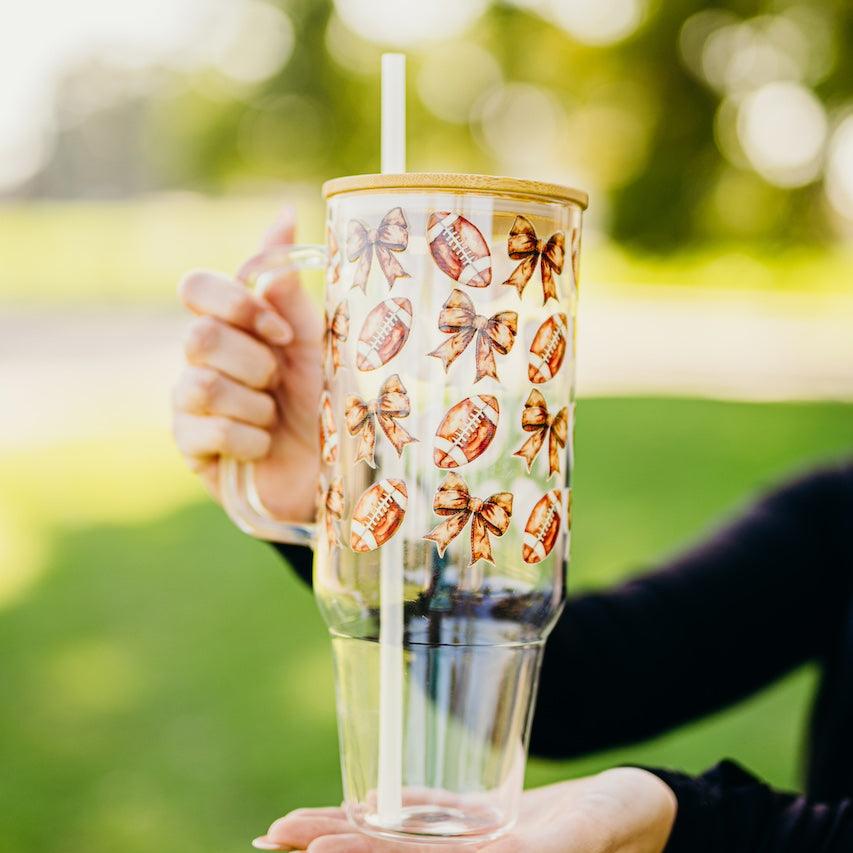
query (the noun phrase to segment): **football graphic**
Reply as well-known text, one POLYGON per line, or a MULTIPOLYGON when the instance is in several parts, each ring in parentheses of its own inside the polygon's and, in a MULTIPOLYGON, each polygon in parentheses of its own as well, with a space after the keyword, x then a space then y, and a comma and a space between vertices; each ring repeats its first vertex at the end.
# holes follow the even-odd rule
POLYGON ((567 323, 567 314, 558 313, 551 316, 538 328, 530 347, 528 363, 528 376, 530 381, 535 384, 540 384, 546 382, 555 376, 562 364, 566 353, 568 332, 567 323))
POLYGON ((405 483, 395 479, 385 479, 374 484, 362 493, 354 507, 351 523, 351 546, 353 551, 361 553, 377 549, 390 539, 399 528, 404 518, 407 507, 408 495, 405 483))
POLYGON ((492 273, 489 248, 479 229, 468 220, 458 214, 443 211, 432 213, 427 222, 427 238, 432 255, 438 267, 446 274, 459 283, 480 288, 490 285, 492 273))
POLYGON ((356 364, 360 371, 371 371, 388 363, 401 349, 408 338, 412 323, 412 304, 408 299, 399 297, 383 299, 366 317, 358 340, 356 364))
POLYGON ((335 462, 338 455, 338 435, 333 415, 330 395, 328 391, 323 391, 321 395, 319 427, 321 454, 322 459, 327 465, 335 462))
POLYGON ((529 564, 535 564, 545 559, 554 547, 560 528, 562 495, 560 489, 552 489, 538 500, 531 512, 524 531, 522 552, 523 560, 529 564))
POLYGON ((500 412, 497 399, 490 395, 475 395, 464 399, 449 409, 436 430, 434 446, 434 462, 437 467, 447 469, 464 465, 478 458, 488 447, 495 436, 500 412))

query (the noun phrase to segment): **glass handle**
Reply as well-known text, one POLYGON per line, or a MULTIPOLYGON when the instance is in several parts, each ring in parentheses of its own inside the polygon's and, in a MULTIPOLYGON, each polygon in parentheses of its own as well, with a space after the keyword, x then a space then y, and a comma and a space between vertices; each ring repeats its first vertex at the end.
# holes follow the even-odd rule
MULTIPOLYGON (((284 521, 274 518, 264 505, 256 487, 253 464, 240 462, 230 457, 220 459, 220 489, 223 505, 231 520, 245 533, 266 540, 311 547, 315 546, 317 530, 315 523, 284 521)), ((254 258, 244 266, 241 278, 258 295, 262 295, 271 282, 283 273, 305 269, 322 269, 326 262, 326 249, 319 245, 293 245, 276 247, 254 258)))

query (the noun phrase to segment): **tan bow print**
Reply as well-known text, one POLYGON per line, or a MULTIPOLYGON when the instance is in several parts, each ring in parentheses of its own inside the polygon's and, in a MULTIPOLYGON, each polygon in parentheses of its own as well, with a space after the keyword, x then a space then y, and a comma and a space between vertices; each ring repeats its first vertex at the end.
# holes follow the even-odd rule
POLYGON ((487 375, 498 380, 494 352, 505 355, 511 350, 516 337, 518 316, 515 311, 500 312, 489 318, 476 313, 473 303, 465 293, 458 289, 454 289, 440 311, 437 328, 452 336, 427 355, 441 359, 445 370, 463 353, 473 338, 477 338, 475 355, 476 373, 475 382, 487 375))
POLYGON ((548 441, 549 476, 559 472, 559 449, 565 447, 568 435, 568 407, 563 407, 552 418, 549 414, 546 402, 542 394, 534 388, 528 396, 522 415, 522 429, 533 434, 524 443, 520 449, 513 454, 525 460, 528 472, 531 470, 533 462, 540 451, 547 435, 548 441))
POLYGON ((325 326, 323 340, 324 351, 327 364, 331 362, 333 374, 337 372, 341 362, 339 344, 347 340, 349 332, 349 312, 347 303, 344 299, 337 307, 331 316, 327 311, 325 317, 325 326))
POLYGON ((371 269, 374 250, 389 287, 393 286, 397 278, 406 278, 410 277, 392 253, 399 253, 406 249, 408 242, 408 226, 402 209, 398 206, 387 213, 376 230, 371 230, 363 221, 353 219, 348 223, 346 247, 348 261, 356 263, 353 285, 366 293, 366 283, 371 269))
POLYGON ((354 436, 358 435, 356 462, 366 461, 368 465, 375 468, 376 420, 400 457, 405 446, 419 440, 412 436, 395 421, 410 416, 410 400, 398 374, 394 374, 385 381, 376 400, 367 403, 356 396, 348 396, 346 403, 346 421, 348 432, 354 436))
POLYGON ((513 496, 507 492, 497 493, 484 500, 471 496, 467 485, 462 477, 454 473, 449 473, 434 496, 433 507, 435 514, 447 517, 423 538, 436 543, 439 556, 443 556, 450 542, 460 534, 470 519, 471 523, 470 543, 471 553, 470 566, 482 559, 494 564, 489 535, 502 536, 508 528, 512 512, 513 496))
POLYGON ((579 227, 575 226, 572 230, 571 237, 571 261, 574 280, 574 285, 575 289, 579 288, 579 272, 580 250, 580 242, 581 232, 579 227))
POLYGON ((321 475, 318 485, 316 498, 317 504, 317 516, 323 521, 326 531, 329 550, 340 545, 340 539, 336 523, 342 518, 344 507, 344 498, 343 477, 336 477, 329 486, 321 475))
POLYGON ((535 270, 537 263, 541 261, 541 276, 543 291, 543 305, 551 298, 557 298, 557 290, 554 276, 563 272, 565 239, 563 232, 556 232, 547 241, 539 239, 532 223, 525 216, 517 215, 508 238, 508 252, 511 259, 521 261, 503 284, 515 286, 520 297, 535 270))
POLYGON ((328 260, 326 270, 326 280, 328 285, 334 285, 338 283, 340 279, 341 265, 341 253, 335 233, 331 226, 327 226, 328 260))

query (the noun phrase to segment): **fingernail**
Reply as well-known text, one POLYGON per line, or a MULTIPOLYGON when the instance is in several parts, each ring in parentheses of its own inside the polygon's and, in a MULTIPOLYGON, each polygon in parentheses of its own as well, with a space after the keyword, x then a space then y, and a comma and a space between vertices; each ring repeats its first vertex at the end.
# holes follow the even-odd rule
POLYGON ((291 326, 282 318, 276 313, 272 311, 263 311, 257 315, 255 322, 255 327, 259 334, 271 342, 278 345, 285 345, 291 342, 294 336, 291 326))
POLYGON ((261 836, 254 839, 251 843, 254 848, 264 850, 286 851, 291 849, 291 848, 279 845, 277 842, 270 840, 268 836, 261 836))

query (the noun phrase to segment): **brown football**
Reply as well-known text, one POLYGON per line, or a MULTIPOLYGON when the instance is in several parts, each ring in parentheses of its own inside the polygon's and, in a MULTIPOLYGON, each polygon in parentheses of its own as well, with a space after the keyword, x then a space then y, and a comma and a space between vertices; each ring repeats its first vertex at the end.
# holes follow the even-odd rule
POLYGON ((405 483, 395 479, 385 479, 374 484, 362 493, 354 507, 351 523, 351 548, 357 552, 365 552, 377 549, 390 539, 399 528, 404 518, 407 507, 408 494, 405 483))
POLYGON ((449 409, 436 430, 434 446, 434 464, 440 468, 454 468, 468 463, 479 457, 488 447, 495 436, 500 412, 497 399, 490 395, 474 395, 464 399, 449 409))
POLYGON ((408 338, 412 323, 412 304, 408 299, 399 297, 383 299, 365 318, 357 344, 357 356, 356 363, 359 370, 370 371, 381 367, 393 358, 400 350, 408 338))
POLYGON ((548 556, 555 544, 560 530, 562 496, 560 489, 552 489, 538 500, 531 512, 524 531, 522 552, 523 560, 527 563, 532 564, 540 562, 548 556))
POLYGON ((488 246, 479 229, 468 220, 456 213, 441 211, 430 214, 427 227, 428 231, 427 236, 433 258, 440 269, 446 274, 461 284, 465 284, 474 287, 487 287, 491 281, 491 258, 488 246))
POLYGON ((320 414, 319 424, 321 455, 324 462, 330 465, 336 461, 338 454, 338 436, 331 405, 331 398, 328 391, 323 391, 321 395, 320 414))
POLYGON ((555 376, 562 364, 566 353, 568 332, 567 325, 567 315, 563 313, 558 313, 551 316, 541 324, 534 337, 530 347, 528 365, 528 372, 529 380, 535 384, 540 384, 546 382, 555 376))

